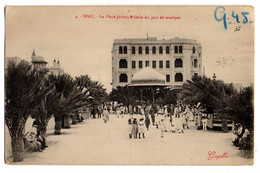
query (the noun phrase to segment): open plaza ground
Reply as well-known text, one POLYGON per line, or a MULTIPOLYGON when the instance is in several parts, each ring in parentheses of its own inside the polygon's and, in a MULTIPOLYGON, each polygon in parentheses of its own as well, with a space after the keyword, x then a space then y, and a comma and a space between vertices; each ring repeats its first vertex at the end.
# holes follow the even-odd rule
MULTIPOLYGON (((71 129, 62 129, 62 135, 53 135, 54 127, 54 119, 49 120, 47 142, 48 147, 43 152, 25 153, 24 161, 18 164, 69 164, 114 165, 231 165, 246 165, 254 163, 252 159, 246 159, 241 157, 237 148, 231 145, 232 132, 226 133, 218 131, 204 131, 198 130, 192 125, 191 129, 185 130, 183 134, 166 132, 164 138, 161 138, 159 129, 154 126, 150 126, 150 130, 146 132, 144 139, 129 139, 128 133, 129 127, 127 122, 129 115, 124 115, 124 117, 117 118, 116 115, 110 114, 110 122, 104 123, 102 119, 85 119, 83 123, 79 123, 75 125, 71 125, 71 129), (208 152, 214 152, 218 155, 222 155, 227 152, 227 158, 214 158, 209 160, 208 152)), ((12 162, 10 136, 6 132, 6 163, 12 162)), ((26 131, 30 130, 33 119, 28 119, 26 126, 26 131)))

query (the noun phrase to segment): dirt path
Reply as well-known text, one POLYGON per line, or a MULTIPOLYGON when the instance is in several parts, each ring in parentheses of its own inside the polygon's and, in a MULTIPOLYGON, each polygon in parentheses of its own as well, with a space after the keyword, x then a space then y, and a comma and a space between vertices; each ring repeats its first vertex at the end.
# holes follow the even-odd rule
MULTIPOLYGON (((240 157, 238 149, 231 145, 231 133, 214 132, 210 131, 205 132, 196 130, 194 127, 188 130, 185 130, 185 134, 166 133, 164 139, 160 138, 160 132, 153 125, 146 134, 146 139, 128 139, 128 132, 127 117, 123 118, 117 118, 113 115, 110 115, 110 122, 105 123, 100 119, 95 119, 85 120, 83 124, 72 125, 70 129, 62 129, 63 134, 58 136, 52 135, 54 124, 53 120, 49 123, 47 140, 49 147, 40 153, 27 153, 24 162, 21 164, 89 164, 96 165, 111 164, 116 165, 120 164, 157 165, 196 165, 200 164, 207 165, 229 165, 233 164, 238 165, 243 165, 252 163, 252 160, 245 159, 240 157), (224 158, 208 160, 208 151, 215 151, 217 155, 221 155, 226 152, 228 157, 229 158, 224 158)), ((10 147, 7 146, 7 159, 11 161, 10 147)), ((6 139, 7 145, 10 140, 6 139)))

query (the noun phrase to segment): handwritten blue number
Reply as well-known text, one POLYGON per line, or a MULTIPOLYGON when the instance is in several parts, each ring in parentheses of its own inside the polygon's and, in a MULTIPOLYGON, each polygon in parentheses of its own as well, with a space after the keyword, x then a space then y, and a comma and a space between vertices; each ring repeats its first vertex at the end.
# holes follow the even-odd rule
POLYGON ((235 18, 237 23, 240 23, 238 14, 235 15, 234 10, 232 13, 232 17, 235 18))
POLYGON ((219 7, 218 7, 215 9, 214 16, 217 21, 222 21, 223 19, 223 22, 225 30, 227 29, 226 17, 225 8, 221 6, 219 7), (219 18, 218 19, 217 14, 218 12, 222 14, 223 14, 223 16, 219 18), (222 11, 219 11, 220 10, 222 11))
POLYGON ((250 12, 241 12, 241 15, 244 17, 243 22, 245 25, 248 21, 248 18, 245 16, 250 14, 248 13, 250 12))

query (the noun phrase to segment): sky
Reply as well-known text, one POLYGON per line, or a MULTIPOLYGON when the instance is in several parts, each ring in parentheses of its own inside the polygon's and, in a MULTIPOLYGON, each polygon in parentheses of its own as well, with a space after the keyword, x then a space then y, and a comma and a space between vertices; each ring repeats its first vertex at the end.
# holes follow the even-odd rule
MULTIPOLYGON (((254 23, 253 8, 249 6, 225 6, 227 29, 224 28, 223 20, 217 21, 214 16, 215 11, 217 6, 191 7, 184 7, 180 6, 176 7, 170 6, 164 7, 160 6, 150 7, 79 7, 44 7, 6 7, 6 36, 5 57, 11 57, 15 56, 29 61, 34 48, 37 56, 42 56, 51 66, 54 58, 60 60, 61 66, 65 71, 73 76, 76 76, 88 74, 93 80, 97 80, 103 84, 109 93, 111 89, 112 74, 111 53, 114 39, 131 38, 146 38, 147 34, 151 37, 157 37, 157 39, 169 39, 177 37, 197 40, 202 46, 202 65, 205 66, 205 76, 212 77, 214 72, 218 78, 227 82, 239 83, 246 86, 254 83, 254 23), (132 15, 149 17, 149 19, 116 19, 106 18, 106 15, 114 16, 127 16, 132 15), (151 17, 169 16, 181 17, 177 20, 171 19, 151 19, 151 17), (80 18, 85 14, 86 16, 93 15, 95 18, 80 18), (247 21, 243 16, 242 14, 246 15, 247 21), (105 18, 100 18, 101 14, 105 18), (240 23, 236 23, 238 19, 240 23)), ((222 8, 219 8, 216 12, 217 19, 223 17, 222 8)))

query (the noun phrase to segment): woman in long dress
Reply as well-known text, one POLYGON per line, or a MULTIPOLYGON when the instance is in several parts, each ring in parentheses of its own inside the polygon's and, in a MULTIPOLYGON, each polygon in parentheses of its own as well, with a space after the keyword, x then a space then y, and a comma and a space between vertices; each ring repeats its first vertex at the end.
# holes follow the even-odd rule
POLYGON ((109 114, 106 108, 105 108, 103 113, 103 117, 105 117, 103 119, 105 124, 108 120, 109 122, 109 114))
POLYGON ((147 131, 149 130, 150 122, 149 114, 148 113, 145 117, 145 124, 147 131))
POLYGON ((132 135, 130 136, 134 136, 132 137, 137 138, 138 128, 138 123, 137 125, 138 121, 137 123, 137 118, 134 118, 133 121, 132 125, 132 129, 131 133, 132 135))

